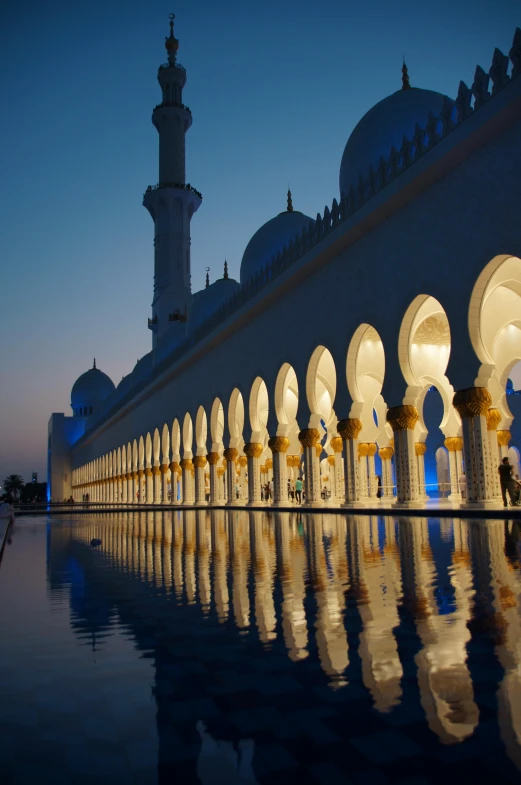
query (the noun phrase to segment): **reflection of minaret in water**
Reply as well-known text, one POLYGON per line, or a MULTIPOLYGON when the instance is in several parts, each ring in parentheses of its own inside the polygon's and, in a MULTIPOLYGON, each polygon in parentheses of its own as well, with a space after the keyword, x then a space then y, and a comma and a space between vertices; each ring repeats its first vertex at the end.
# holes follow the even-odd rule
POLYGON ((227 579, 227 568, 228 564, 227 553, 227 536, 225 522, 225 511, 221 510, 211 510, 211 538, 213 551, 212 554, 214 585, 213 595, 214 595, 218 619, 220 622, 224 622, 228 618, 229 608, 229 597, 227 579))
POLYGON ((344 590, 333 571, 330 547, 327 554, 330 564, 328 569, 324 547, 323 530, 323 515, 315 514, 310 517, 308 526, 311 570, 311 579, 315 592, 317 607, 317 615, 315 623, 317 648, 323 670, 333 678, 333 685, 340 686, 347 684, 342 675, 349 664, 347 633, 344 624, 344 611, 345 607, 344 590))
POLYGON ((270 565, 269 540, 269 529, 263 530, 264 512, 249 511, 252 563, 255 586, 255 618, 260 640, 266 645, 276 638, 276 618, 273 593, 273 577, 272 566, 276 560, 272 559, 270 565))
POLYGON ((521 771, 521 624, 519 599, 521 591, 519 572, 505 556, 505 526, 503 521, 492 521, 488 520, 485 525, 482 521, 473 521, 469 524, 472 556, 475 569, 477 594, 482 598, 492 594, 491 600, 493 611, 489 616, 496 643, 495 651, 505 673, 498 690, 498 717, 501 736, 508 755, 517 767, 521 771))
POLYGON ((457 743, 472 735, 478 723, 479 714, 473 695, 473 685, 468 667, 466 646, 471 636, 467 625, 471 617, 472 581, 469 567, 465 564, 468 540, 463 521, 455 527, 455 551, 456 557, 451 570, 451 582, 454 588, 454 601, 457 609, 452 613, 440 614, 435 600, 437 574, 429 541, 427 519, 417 519, 400 519, 399 523, 404 571, 404 591, 406 597, 413 596, 415 601, 411 611, 414 616, 418 634, 423 646, 416 656, 421 703, 425 711, 429 726, 445 744, 457 743))
POLYGON ((307 625, 304 606, 305 592, 304 572, 306 565, 306 553, 303 541, 295 532, 295 513, 274 512, 278 562, 278 570, 280 578, 283 598, 282 603, 282 629, 285 643, 290 659, 297 661, 308 657, 307 644, 307 625))
POLYGON ((198 582, 199 602, 204 615, 208 615, 210 610, 211 600, 210 573, 210 550, 211 534, 209 524, 208 515, 206 510, 196 510, 197 546, 197 568, 198 582))
POLYGON ((235 624, 240 631, 250 627, 250 602, 248 588, 248 580, 250 557, 250 542, 249 519, 246 515, 229 512, 228 517, 231 568, 232 576, 232 599, 235 624))
POLYGON ((359 652, 362 664, 362 677, 373 698, 375 709, 381 712, 387 712, 400 702, 403 671, 398 652, 397 642, 393 630, 400 625, 398 606, 402 594, 399 553, 396 544, 393 519, 386 519, 385 528, 385 545, 381 550, 379 540, 378 517, 356 516, 357 541, 360 577, 366 591, 366 599, 359 604, 359 611, 363 627, 360 637, 359 652))

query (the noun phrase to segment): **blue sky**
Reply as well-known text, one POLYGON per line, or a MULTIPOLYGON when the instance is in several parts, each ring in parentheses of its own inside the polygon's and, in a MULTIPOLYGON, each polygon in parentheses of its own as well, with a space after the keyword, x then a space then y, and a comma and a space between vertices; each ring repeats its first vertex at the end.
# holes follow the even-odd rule
POLYGON ((371 106, 400 87, 402 55, 406 57, 412 85, 437 90, 454 97, 461 79, 471 85, 476 64, 488 71, 495 46, 508 53, 516 25, 521 23, 520 5, 513 0, 442 0, 436 3, 374 0, 320 4, 304 0, 254 2, 178 0, 175 7, 163 0, 116 2, 10 2, 4 7, 0 54, 2 116, 0 160, 2 174, 0 251, 3 284, 1 318, 4 370, 0 394, 0 479, 12 472, 45 474, 46 424, 51 411, 69 412, 70 390, 75 379, 92 365, 92 358, 117 383, 152 346, 147 323, 152 298, 153 224, 141 201, 146 185, 157 182, 157 133, 149 120, 153 106, 160 101, 156 67, 165 60, 164 39, 168 32, 168 12, 175 11, 180 60, 188 71, 184 99, 194 116, 187 140, 187 179, 203 193, 204 202, 192 222, 192 290, 204 286, 204 269, 209 265, 211 280, 221 276, 226 255, 232 276, 238 278, 241 256, 250 237, 263 223, 285 208, 287 184, 292 186, 294 206, 313 217, 338 195, 338 173, 344 146, 353 127, 371 106))

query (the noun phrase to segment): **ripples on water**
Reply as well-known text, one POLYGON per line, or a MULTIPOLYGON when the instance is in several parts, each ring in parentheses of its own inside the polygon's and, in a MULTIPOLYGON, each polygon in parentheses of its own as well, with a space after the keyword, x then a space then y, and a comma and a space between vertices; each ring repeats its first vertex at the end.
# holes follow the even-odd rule
POLYGON ((447 520, 261 512, 189 511, 88 515, 53 522, 47 532, 47 578, 51 613, 59 613, 69 605, 71 626, 78 641, 101 652, 113 635, 135 643, 142 656, 153 660, 159 746, 159 782, 171 782, 168 772, 179 771, 181 755, 172 761, 167 750, 187 748, 186 758, 203 782, 257 782, 239 777, 238 770, 266 782, 278 782, 268 748, 276 742, 295 764, 280 765, 284 782, 322 782, 317 772, 325 762, 351 774, 377 766, 390 782, 400 782, 407 772, 426 777, 425 763, 434 759, 431 782, 438 782, 444 765, 465 762, 466 772, 483 771, 485 754, 508 782, 512 776, 506 756, 521 770, 521 707, 520 530, 518 522, 447 520), (234 778, 212 780, 212 765, 214 774, 224 760, 233 761, 234 778), (461 743, 469 751, 458 758, 448 748, 461 743), (400 733, 394 746, 381 733, 400 733), (295 726, 284 730, 285 710, 291 719, 295 726), (90 545, 94 538, 102 539, 99 548, 90 545))

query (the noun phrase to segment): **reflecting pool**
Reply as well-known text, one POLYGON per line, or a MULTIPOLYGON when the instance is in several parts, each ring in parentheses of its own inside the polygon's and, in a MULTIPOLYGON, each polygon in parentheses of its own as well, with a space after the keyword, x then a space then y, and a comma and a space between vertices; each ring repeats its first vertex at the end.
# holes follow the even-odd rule
POLYGON ((0 779, 4 784, 187 783, 230 785, 242 783, 397 784, 521 781, 521 520, 501 521, 210 510, 169 512, 116 513, 18 519, 0 569, 0 779))

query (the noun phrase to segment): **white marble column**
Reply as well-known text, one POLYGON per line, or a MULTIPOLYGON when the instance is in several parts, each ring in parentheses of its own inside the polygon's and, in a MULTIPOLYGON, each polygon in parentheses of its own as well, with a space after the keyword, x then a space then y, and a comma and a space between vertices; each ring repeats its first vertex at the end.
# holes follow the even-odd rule
POLYGON ((448 451, 449 457, 449 472, 450 476, 451 492, 448 498, 452 501, 457 502, 461 501, 460 477, 462 472, 462 457, 463 439, 457 435, 453 437, 447 437, 444 442, 444 445, 448 451))
POLYGON ((226 460, 226 505, 237 505, 236 490, 235 488, 236 484, 236 460, 238 456, 238 449, 230 447, 224 450, 224 457, 226 460))
POLYGON ((145 467, 145 477, 146 489, 145 496, 147 504, 152 504, 154 501, 154 480, 152 467, 145 467))
POLYGON ((397 505, 417 506, 420 500, 417 460, 415 449, 414 429, 418 419, 418 413, 416 407, 409 405, 403 405, 388 409, 387 420, 391 425, 394 435, 395 463, 397 491, 397 505))
POLYGON ((320 469, 319 454, 317 454, 317 448, 322 450, 320 443, 320 435, 318 430, 313 428, 301 430, 298 437, 304 449, 305 473, 305 506, 322 506, 320 482, 320 469))
POLYGON ((494 505, 494 484, 491 476, 491 469, 490 440, 488 434, 486 416, 492 400, 490 394, 485 387, 472 387, 455 393, 453 404, 460 415, 462 422, 462 426, 467 492, 467 504, 481 507, 494 505))
POLYGON ((167 464, 162 464, 160 468, 161 473, 162 489, 162 504, 169 504, 169 490, 170 470, 168 462, 167 464))
POLYGON ((489 472, 493 487, 493 495, 497 500, 501 500, 501 489, 498 468, 500 461, 498 442, 498 434, 497 427, 501 420, 501 412, 496 408, 489 408, 486 415, 487 428, 489 440, 489 472))
POLYGON ((272 489, 274 506, 286 506, 288 503, 288 495, 287 484, 288 478, 286 456, 286 452, 289 446, 289 439, 284 436, 276 436, 269 439, 268 445, 272 452, 273 470, 273 487, 272 489))
POLYGON ((425 462, 424 458, 427 448, 425 442, 415 442, 415 452, 417 460, 418 479, 419 489, 419 497, 425 499, 429 497, 426 491, 425 478, 425 462))
POLYGON ((358 466, 359 486, 360 500, 367 502, 369 497, 368 480, 368 469, 367 460, 369 444, 362 442, 358 442, 358 466))
POLYGON ((260 463, 260 457, 263 451, 263 446, 259 443, 252 442, 244 445, 244 452, 247 459, 248 473, 248 505, 257 505, 261 503, 261 486, 260 463))
POLYGON ((378 488, 376 477, 375 468, 375 455, 377 451, 377 447, 376 443, 368 443, 368 453, 367 457, 368 473, 368 495, 371 500, 376 500, 378 488))
POLYGON ((179 502, 177 495, 178 478, 179 462, 176 460, 172 460, 169 465, 170 475, 171 502, 172 505, 177 505, 179 502))
POLYGON ((145 469, 138 469, 138 479, 139 503, 142 504, 144 503, 144 495, 145 497, 144 489, 144 485, 145 469))
POLYGON ((161 500, 162 493, 161 470, 159 465, 154 465, 152 469, 153 475, 153 503, 157 505, 161 503, 162 499, 161 500))
POLYGON ((344 463, 344 492, 345 494, 343 506, 350 507, 360 505, 359 475, 358 477, 358 436, 362 428, 362 424, 360 420, 355 418, 349 418, 338 422, 337 429, 343 441, 344 463))
POLYGON ((220 501, 219 487, 218 464, 220 457, 218 452, 211 452, 206 455, 209 466, 210 476, 210 493, 209 504, 216 504, 220 501))
POLYGON ((381 460, 382 472, 381 485, 382 483, 382 501, 394 501, 392 466, 392 457, 394 453, 394 449, 391 445, 379 447, 378 453, 381 460))
POLYGON ((205 483, 205 468, 207 464, 207 460, 205 456, 198 455, 194 457, 193 462, 195 469, 195 502, 199 505, 206 504, 205 483))
POLYGON ((509 445, 511 438, 511 432, 508 430, 497 430, 497 443, 496 450, 493 455, 497 455, 499 445, 500 458, 497 463, 499 463, 504 457, 508 457, 508 453, 509 445))
POLYGON ((182 505, 189 506, 194 503, 194 486, 192 474, 193 463, 191 458, 183 458, 180 463, 182 471, 183 496, 182 505))
POLYGON ((343 462, 343 441, 340 435, 331 437, 330 445, 334 452, 334 465, 330 462, 330 476, 333 475, 334 491, 334 496, 333 493, 333 484, 332 487, 332 499, 338 504, 344 501, 344 495, 343 462))

